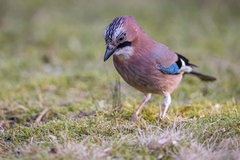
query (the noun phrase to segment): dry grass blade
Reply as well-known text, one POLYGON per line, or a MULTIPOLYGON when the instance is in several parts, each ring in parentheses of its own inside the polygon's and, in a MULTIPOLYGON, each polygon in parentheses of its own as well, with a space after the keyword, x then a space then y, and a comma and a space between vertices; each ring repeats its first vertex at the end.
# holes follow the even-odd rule
POLYGON ((49 108, 47 108, 41 112, 35 121, 35 123, 39 123, 44 115, 49 111, 49 108))

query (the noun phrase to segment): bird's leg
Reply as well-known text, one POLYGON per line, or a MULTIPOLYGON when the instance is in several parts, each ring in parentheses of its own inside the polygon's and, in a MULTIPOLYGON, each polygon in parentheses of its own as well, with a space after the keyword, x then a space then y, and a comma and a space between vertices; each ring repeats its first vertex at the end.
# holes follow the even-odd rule
POLYGON ((163 119, 164 118, 168 108, 171 103, 171 97, 169 93, 166 93, 164 99, 164 109, 162 113, 161 119, 163 119))
POLYGON ((137 120, 139 112, 140 112, 144 105, 149 99, 150 101, 151 96, 150 92, 149 94, 144 94, 144 99, 139 107, 136 112, 135 112, 130 120, 130 121, 134 121, 137 120))

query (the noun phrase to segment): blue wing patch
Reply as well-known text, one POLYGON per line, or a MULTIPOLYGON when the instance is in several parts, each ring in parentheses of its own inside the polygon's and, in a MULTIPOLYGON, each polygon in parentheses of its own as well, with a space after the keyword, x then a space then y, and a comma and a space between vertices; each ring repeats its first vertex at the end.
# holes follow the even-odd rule
POLYGON ((175 63, 171 65, 167 68, 163 67, 162 65, 158 65, 157 68, 162 71, 169 74, 177 74, 178 70, 179 72, 179 68, 177 64, 178 63, 175 63))

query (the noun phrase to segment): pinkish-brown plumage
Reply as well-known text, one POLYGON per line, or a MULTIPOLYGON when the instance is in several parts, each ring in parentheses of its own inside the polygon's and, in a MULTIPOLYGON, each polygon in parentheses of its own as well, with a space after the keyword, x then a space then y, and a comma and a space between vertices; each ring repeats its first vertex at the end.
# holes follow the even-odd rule
POLYGON ((144 55, 139 54, 137 55, 133 55, 131 59, 123 60, 125 59, 118 58, 115 54, 113 57, 114 66, 118 72, 127 83, 138 90, 144 93, 152 93, 157 94, 164 95, 164 93, 172 93, 175 88, 177 87, 180 82, 182 77, 182 72, 181 74, 173 75, 165 74, 158 70, 156 66, 158 65, 154 59, 149 55, 148 54, 144 55))
POLYGON ((151 39, 145 32, 138 24, 132 16, 124 16, 115 18, 109 25, 104 32, 104 36, 106 41, 107 47, 105 55, 104 60, 107 60, 113 53, 113 60, 115 68, 125 81, 130 85, 136 89, 144 93, 145 97, 142 103, 136 112, 130 120, 136 120, 138 114, 146 102, 150 99, 151 93, 155 94, 164 95, 164 109, 162 117, 164 117, 168 107, 171 102, 171 98, 170 94, 176 89, 180 82, 182 78, 184 72, 196 74, 200 78, 204 80, 215 80, 215 78, 210 76, 204 75, 193 70, 194 65, 188 62, 187 58, 171 50, 166 46, 151 39))

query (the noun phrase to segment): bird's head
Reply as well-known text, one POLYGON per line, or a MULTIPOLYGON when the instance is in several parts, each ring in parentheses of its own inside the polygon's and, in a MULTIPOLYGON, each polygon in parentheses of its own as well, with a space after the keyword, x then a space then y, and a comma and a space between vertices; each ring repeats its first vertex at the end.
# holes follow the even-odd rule
POLYGON ((137 31, 137 27, 138 25, 133 16, 121 16, 123 17, 118 17, 113 20, 107 27, 104 32, 104 36, 106 44, 106 50, 104 58, 104 62, 105 61, 113 54, 114 54, 119 57, 126 57, 124 58, 130 57, 133 52, 133 48, 132 44, 135 40, 137 36, 138 32, 137 31))

